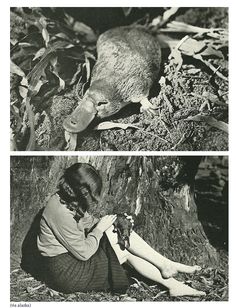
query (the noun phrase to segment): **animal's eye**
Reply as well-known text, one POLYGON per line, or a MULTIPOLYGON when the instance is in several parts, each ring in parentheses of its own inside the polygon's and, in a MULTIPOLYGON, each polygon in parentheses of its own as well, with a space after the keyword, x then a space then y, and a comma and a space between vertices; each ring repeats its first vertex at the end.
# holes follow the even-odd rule
POLYGON ((98 104, 98 106, 104 105, 109 103, 106 101, 99 101, 98 104))
POLYGON ((89 194, 90 196, 90 194, 87 188, 85 187, 81 187, 80 189, 82 194, 83 194, 84 197, 87 197, 89 194))

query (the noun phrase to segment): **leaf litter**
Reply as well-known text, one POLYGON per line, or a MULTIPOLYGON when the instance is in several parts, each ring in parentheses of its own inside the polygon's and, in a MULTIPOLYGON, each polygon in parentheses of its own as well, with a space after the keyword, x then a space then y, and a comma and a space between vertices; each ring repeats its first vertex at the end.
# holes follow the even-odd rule
MULTIPOLYGON (((203 150, 208 148, 222 150, 227 149, 227 136, 221 136, 217 129, 221 130, 223 123, 227 124, 228 112, 227 98, 228 88, 227 66, 228 34, 227 28, 206 28, 193 25, 174 19, 181 14, 179 8, 168 8, 163 14, 153 19, 147 26, 157 37, 168 34, 168 43, 171 49, 168 59, 164 63, 164 71, 165 81, 158 95, 151 98, 151 103, 158 105, 158 113, 152 117, 141 114, 136 111, 132 107, 128 107, 128 114, 123 111, 112 120, 113 124, 109 124, 111 128, 91 130, 78 137, 68 138, 61 127, 55 127, 55 120, 52 110, 56 96, 61 97, 67 92, 75 101, 67 106, 61 106, 61 117, 65 116, 73 110, 71 106, 77 104, 76 100, 80 100, 89 84, 92 66, 95 62, 95 43, 98 35, 85 24, 76 20, 65 12, 63 21, 51 20, 43 15, 43 10, 35 8, 30 15, 20 12, 24 18, 26 24, 35 26, 39 34, 33 36, 29 34, 24 37, 22 41, 14 41, 11 50, 11 73, 18 76, 21 80, 13 82, 11 95, 17 96, 17 101, 14 105, 14 111, 11 117, 12 140, 13 148, 24 150, 64 149, 100 150, 114 149, 121 150, 172 150, 203 150), (205 94, 216 95, 217 99, 207 101, 199 98, 205 94), (201 118, 209 121, 188 121, 187 118, 196 116, 200 112, 201 118), (44 120, 43 111, 45 111, 51 128, 44 128, 44 120), (215 119, 215 126, 209 124, 211 118, 215 119), (121 130, 112 130, 115 126, 121 130), (60 139, 57 146, 55 139, 60 139), (34 119, 36 113, 39 120, 34 119), (72 71, 67 68, 74 67, 72 71), (205 138, 207 133, 210 138, 205 138), (170 36, 174 33, 175 37, 170 36), (58 135, 56 138, 54 132, 58 135)), ((128 8, 123 11, 128 18, 132 12, 133 8, 128 8)), ((56 121, 56 125, 61 125, 63 119, 56 121)))

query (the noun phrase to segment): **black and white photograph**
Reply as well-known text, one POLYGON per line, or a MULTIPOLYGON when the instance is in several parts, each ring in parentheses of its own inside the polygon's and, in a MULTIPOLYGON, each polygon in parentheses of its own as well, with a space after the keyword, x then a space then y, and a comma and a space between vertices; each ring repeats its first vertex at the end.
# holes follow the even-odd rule
POLYGON ((228 151, 228 7, 10 7, 10 59, 11 63, 10 86, 10 142, 12 151, 177 151, 228 151))
POLYGON ((71 307, 77 305, 155 305, 160 301, 168 307, 173 303, 192 305, 198 304, 235 306, 234 283, 236 275, 234 268, 234 208, 235 164, 233 143, 234 101, 233 93, 234 57, 233 23, 235 18, 232 1, 162 1, 77 1, 11 0, 0 11, 4 15, 0 19, 3 36, 1 54, 2 98, 1 121, 1 192, 2 208, 0 218, 1 249, 1 303, 3 307, 71 307))
POLYGON ((10 163, 11 181, 11 248, 10 297, 12 302, 114 302, 195 301, 228 301, 228 156, 96 156, 16 156, 12 155, 10 163))

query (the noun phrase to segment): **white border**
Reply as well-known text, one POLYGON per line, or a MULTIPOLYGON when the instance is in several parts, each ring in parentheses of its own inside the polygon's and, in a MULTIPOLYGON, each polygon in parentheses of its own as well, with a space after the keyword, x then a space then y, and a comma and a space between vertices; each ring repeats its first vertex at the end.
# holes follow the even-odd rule
MULTIPOLYGON (((9 275, 10 253, 10 210, 10 201, 9 170, 10 166, 9 135, 9 51, 9 8, 16 6, 66 6, 70 7, 83 6, 89 6, 94 7, 99 6, 122 7, 141 6, 139 7, 158 6, 175 6, 188 7, 195 6, 199 7, 222 6, 230 8, 230 29, 232 30, 230 34, 230 64, 229 68, 230 74, 230 152, 177 152, 173 151, 163 152, 63 152, 12 152, 11 155, 27 155, 31 156, 42 155, 84 155, 165 155, 229 155, 229 169, 230 197, 229 201, 230 213, 229 217, 230 229, 230 234, 229 238, 230 244, 230 295, 229 302, 200 302, 204 306, 235 306, 236 302, 235 294, 236 286, 235 282, 236 268, 235 264, 236 260, 234 243, 235 225, 234 219, 235 215, 234 193, 235 185, 236 160, 234 156, 236 154, 234 137, 236 117, 236 103, 234 89, 236 82, 234 75, 236 67, 235 33, 236 25, 236 18, 234 0, 200 0, 196 1, 190 0, 159 0, 155 1, 145 0, 131 0, 127 1, 123 0, 102 1, 95 0, 91 1, 77 0, 53 0, 49 1, 41 0, 36 1, 30 0, 8 0, 8 4, 2 1, 0 13, 1 32, 0 39, 1 44, 0 51, 0 83, 1 87, 0 116, 0 132, 1 136, 0 141, 1 148, 0 171, 1 212, 0 215, 0 250, 1 260, 0 289, 1 292, 0 303, 2 307, 9 307, 10 291, 10 279, 9 275)), ((107 302, 95 303, 87 303, 77 302, 73 303, 53 302, 48 303, 40 302, 31 302, 31 307, 55 307, 58 305, 61 307, 74 307, 79 305, 88 306, 96 304, 100 307, 110 305, 118 305, 123 304, 127 306, 142 305, 160 305, 168 307, 171 305, 198 305, 198 302, 164 302, 144 303, 140 302, 130 303, 111 303, 107 302)))

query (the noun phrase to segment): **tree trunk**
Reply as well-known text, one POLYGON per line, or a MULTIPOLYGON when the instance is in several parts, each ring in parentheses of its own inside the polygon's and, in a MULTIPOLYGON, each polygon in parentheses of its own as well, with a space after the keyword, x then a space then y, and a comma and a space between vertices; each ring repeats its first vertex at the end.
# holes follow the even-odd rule
POLYGON ((12 157, 11 164, 12 175, 11 186, 11 233, 12 265, 16 265, 20 260, 22 243, 36 213, 45 205, 46 197, 55 190, 57 180, 65 168, 76 161, 91 163, 101 174, 103 182, 102 202, 95 208, 91 209, 94 215, 101 216, 107 213, 129 212, 136 215, 134 230, 151 245, 161 253, 174 260, 191 264, 209 265, 213 266, 217 264, 218 260, 217 252, 210 244, 198 219, 197 209, 194 199, 194 180, 200 161, 200 157, 152 156, 96 156, 62 157, 55 157, 12 157))

